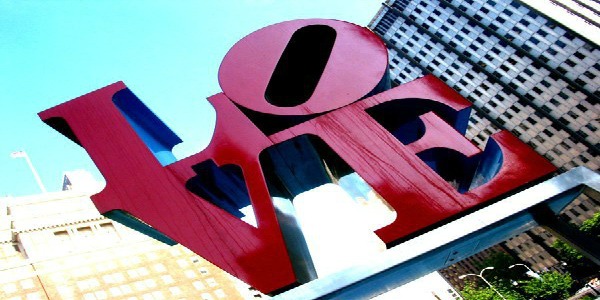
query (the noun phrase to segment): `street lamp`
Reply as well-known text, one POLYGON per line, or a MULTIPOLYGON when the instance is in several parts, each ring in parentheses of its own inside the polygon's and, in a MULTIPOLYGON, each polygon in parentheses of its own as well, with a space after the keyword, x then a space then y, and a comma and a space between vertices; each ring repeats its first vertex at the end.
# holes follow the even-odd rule
POLYGON ((33 174, 36 181, 39 187, 42 191, 43 193, 47 193, 47 191, 40 178, 37 172, 33 166, 31 161, 29 157, 25 151, 15 151, 17 152, 13 152, 10 154, 11 158, 24 158, 26 161, 30 169, 33 174))
POLYGON ((509 266, 508 268, 511 269, 516 266, 522 266, 526 268, 527 270, 526 275, 528 275, 530 277, 538 279, 541 279, 541 276, 536 272, 535 272, 528 267, 527 265, 519 263, 509 266))
POLYGON ((467 277, 468 276, 475 276, 481 278, 495 293, 499 295, 500 298, 506 300, 506 299, 499 291, 494 288, 492 284, 483 277, 483 273, 484 271, 489 269, 490 270, 494 269, 494 267, 486 267, 480 271, 479 275, 470 273, 468 274, 464 274, 459 276, 459 279, 463 279, 467 277))

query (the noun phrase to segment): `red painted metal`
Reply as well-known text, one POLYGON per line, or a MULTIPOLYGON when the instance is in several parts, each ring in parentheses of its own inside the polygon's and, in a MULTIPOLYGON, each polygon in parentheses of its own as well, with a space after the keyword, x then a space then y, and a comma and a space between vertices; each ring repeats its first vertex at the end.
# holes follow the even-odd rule
POLYGON ((67 122, 69 129, 59 129, 68 135, 73 135, 94 161, 107 181, 106 189, 91 198, 102 213, 117 209, 125 210, 230 273, 266 293, 292 286, 296 281, 279 228, 258 157, 261 152, 268 147, 303 134, 316 135, 326 143, 395 208, 398 218, 392 223, 376 232, 388 244, 434 225, 550 173, 556 169, 551 164, 510 134, 503 132, 492 136, 501 149, 504 159, 500 172, 493 180, 464 194, 459 193, 419 158, 416 153, 437 147, 451 148, 471 158, 480 151, 433 112, 419 116, 425 125, 425 135, 411 144, 404 145, 370 115, 366 110, 385 103, 419 98, 434 102, 456 111, 468 108, 470 103, 438 79, 429 76, 359 101, 377 85, 386 71, 387 54, 381 41, 366 29, 345 22, 326 20, 300 20, 273 25, 249 35, 233 47, 224 60, 219 75, 224 93, 209 98, 217 113, 217 125, 209 148, 163 168, 112 101, 114 94, 126 87, 121 81, 40 113, 40 117, 48 123, 59 118, 67 122), (307 102, 294 107, 277 107, 264 99, 265 89, 279 57, 291 35, 301 26, 324 24, 335 29, 337 36, 332 52, 315 91, 307 102), (211 159, 218 165, 233 164, 241 167, 258 223, 257 228, 243 222, 186 189, 184 184, 195 175, 191 166, 211 159), (235 104, 269 115, 303 115, 321 113, 301 123, 266 137, 235 104))
POLYGON ((258 153, 272 143, 244 117, 230 101, 222 101, 224 97, 221 93, 209 99, 218 113, 217 122, 213 140, 204 151, 165 167, 160 164, 131 127, 112 101, 113 94, 127 87, 119 82, 40 113, 40 117, 46 121, 59 117, 66 121, 81 145, 85 148, 107 181, 107 186, 102 192, 91 197, 94 203, 101 213, 117 209, 126 211, 233 275, 244 280, 261 291, 268 292, 293 284, 295 279, 258 162, 258 153), (258 228, 253 227, 185 189, 185 182, 195 175, 190 166, 211 158, 219 165, 231 163, 239 165, 243 170, 258 221, 258 228))
POLYGON ((397 211, 397 218, 392 224, 380 229, 376 232, 385 243, 392 244, 400 239, 458 214, 553 172, 556 168, 541 156, 507 132, 501 132, 492 136, 502 150, 504 161, 500 172, 492 181, 462 195, 417 157, 416 152, 435 147, 444 147, 454 149, 470 157, 479 152, 462 135, 454 130, 450 130, 445 122, 431 114, 424 115, 427 134, 419 140, 409 145, 404 145, 365 112, 368 108, 390 101, 402 101, 406 99, 421 98, 435 101, 457 110, 469 107, 470 103, 440 80, 432 76, 425 77, 320 116, 282 132, 277 133, 270 137, 276 144, 302 134, 310 134, 318 136, 339 155, 397 211))
POLYGON ((353 102, 367 95, 378 83, 387 71, 388 58, 386 46, 378 37, 366 28, 342 21, 315 19, 297 20, 280 23, 266 27, 247 36, 234 45, 224 58, 219 71, 219 81, 225 95, 234 102, 246 108, 259 112, 276 115, 306 115, 324 112, 338 108, 353 102), (270 104, 265 98, 266 88, 283 51, 295 31, 302 27, 316 24, 325 25, 335 29, 336 33, 335 43, 315 91, 305 103, 292 107, 281 107, 270 104))

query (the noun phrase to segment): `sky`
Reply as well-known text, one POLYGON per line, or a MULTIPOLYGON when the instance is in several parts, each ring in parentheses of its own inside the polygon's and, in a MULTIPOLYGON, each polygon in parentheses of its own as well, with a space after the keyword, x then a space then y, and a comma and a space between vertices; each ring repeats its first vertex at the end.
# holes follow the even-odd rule
POLYGON ((175 157, 182 158, 200 151, 209 143, 214 128, 215 112, 205 99, 221 91, 217 79, 218 66, 230 47, 244 36, 263 27, 287 20, 311 18, 339 19, 366 26, 381 6, 381 1, 355 0, 302 1, 297 0, 164 1, 0 1, 0 120, 2 141, 0 145, 0 196, 19 196, 40 193, 39 188, 24 158, 10 158, 10 152, 26 151, 48 191, 60 191, 63 172, 78 169, 90 170, 96 179, 104 180, 83 149, 46 125, 37 116, 38 112, 121 80, 185 142, 174 148, 175 157))
MULTIPOLYGON (((307 18, 327 18, 343 20, 366 26, 381 6, 381 0, 251 0, 205 1, 140 1, 68 1, 14 1, 0 0, 0 120, 2 141, 0 145, 0 196, 20 196, 41 192, 24 158, 12 159, 9 153, 22 150, 27 152, 47 189, 53 191, 60 190, 63 172, 78 169, 90 170, 97 179, 102 180, 102 176, 88 157, 84 150, 41 122, 37 116, 38 112, 115 82, 122 81, 185 142, 174 148, 175 157, 182 158, 198 152, 207 145, 212 134, 215 120, 214 111, 205 98, 221 91, 217 81, 217 71, 222 59, 232 45, 246 35, 265 26, 288 20, 307 18)), ((547 13, 564 20, 573 17, 545 1, 526 0, 528 3, 547 13)), ((578 28, 591 39, 600 39, 600 35, 578 28)), ((570 22, 576 26, 587 26, 581 22, 570 22)))

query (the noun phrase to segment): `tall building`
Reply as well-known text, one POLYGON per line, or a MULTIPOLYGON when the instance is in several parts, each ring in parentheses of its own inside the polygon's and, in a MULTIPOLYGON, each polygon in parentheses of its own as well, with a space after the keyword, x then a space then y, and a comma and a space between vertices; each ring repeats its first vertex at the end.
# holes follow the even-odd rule
MULTIPOLYGON (((466 137, 482 148, 490 135, 502 129, 507 129, 548 159, 562 171, 578 166, 584 166, 598 171, 600 152, 600 50, 596 44, 522 2, 511 0, 387 0, 368 26, 384 40, 389 50, 390 71, 394 84, 402 84, 431 73, 444 81, 474 104, 466 137)), ((518 257, 537 271, 561 268, 561 264, 550 246, 556 238, 540 227, 507 240, 502 246, 496 246, 498 251, 506 251, 518 257)), ((600 204, 582 195, 562 212, 562 217, 577 225, 600 210, 600 204)), ((455 285, 460 285, 458 275, 476 272, 476 262, 487 254, 483 253, 440 272, 455 285)), ((598 23, 586 17, 578 10, 571 10, 572 15, 581 17, 581 22, 587 22, 599 32, 598 23)), ((593 5, 587 5, 580 10, 588 10, 598 15, 593 5)))
POLYGON ((88 196, 98 191, 98 187, 89 174, 79 171, 66 173, 63 182, 63 191, 29 196, 0 198, 0 299, 22 300, 47 299, 83 299, 87 300, 104 299, 233 299, 254 298, 248 287, 181 245, 169 246, 105 218, 96 209, 88 196))

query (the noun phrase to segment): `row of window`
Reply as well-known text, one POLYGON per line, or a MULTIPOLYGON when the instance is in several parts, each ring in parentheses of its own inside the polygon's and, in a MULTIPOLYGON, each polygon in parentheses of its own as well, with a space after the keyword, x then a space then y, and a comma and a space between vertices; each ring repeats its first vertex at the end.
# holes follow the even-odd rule
MULTIPOLYGON (((483 67, 498 78, 516 89, 521 88, 524 93, 527 87, 532 88, 534 92, 539 91, 543 98, 538 97, 531 97, 539 103, 547 100, 560 91, 555 87, 560 86, 563 90, 574 89, 555 75, 557 74, 551 74, 541 66, 535 66, 535 63, 528 58, 523 56, 507 45, 502 46, 498 39, 494 37, 480 35, 470 44, 468 40, 473 41, 471 38, 465 39, 465 43, 461 44, 455 44, 460 51, 462 46, 469 47, 469 52, 474 61, 479 61, 479 65, 483 67), (531 73, 537 73, 536 80, 527 80, 522 76, 518 75, 525 70, 531 73), (556 81, 554 84, 541 80, 543 77, 549 75, 556 81), (494 48, 488 49, 482 49, 481 45, 486 44, 484 40, 491 40, 487 45, 494 45, 494 48), (543 93, 535 84, 540 84, 540 87, 548 90, 549 86, 551 91, 547 93, 543 93), (478 51, 487 52, 484 56, 477 55, 478 51), (515 53, 511 56, 504 55, 507 53, 515 53), (502 51, 498 49, 504 49, 509 51, 502 51)), ((466 26, 462 23, 461 33, 477 34, 482 31, 472 22, 467 22, 466 26)), ((593 116, 582 115, 575 123, 576 127, 580 127, 576 123, 580 125, 591 123, 598 123, 593 116)), ((580 135, 584 137, 596 137, 600 135, 593 132, 588 132, 580 135)), ((562 112, 566 113, 571 107, 570 103, 565 102, 565 107, 562 112)), ((431 18, 424 19, 422 15, 414 18, 424 23, 431 18)), ((586 100, 584 94, 580 101, 591 106, 586 100)), ((596 140, 591 140, 590 143, 596 143, 596 140)), ((426 59, 428 55, 423 55, 426 59)), ((552 112, 557 112, 557 110, 552 110, 552 112)), ((449 39, 455 38, 451 36, 449 39)))
MULTIPOLYGON (((400 28, 394 34, 393 40, 400 36, 408 42, 404 44, 397 44, 401 51, 413 55, 416 60, 422 62, 429 71, 441 78, 464 95, 472 99, 476 106, 481 106, 483 111, 497 118, 499 122, 510 125, 522 123, 526 120, 531 118, 535 110, 513 95, 503 94, 502 86, 495 84, 493 90, 489 91, 485 84, 468 82, 469 78, 473 79, 485 78, 485 75, 472 69, 465 73, 465 68, 469 63, 459 58, 457 62, 449 63, 443 60, 449 56, 442 54, 432 55, 428 51, 439 51, 440 45, 431 40, 420 30, 414 30, 412 25, 407 25, 399 18, 393 26, 400 28), (498 95, 503 100, 497 100, 498 95)), ((580 137, 589 138, 593 144, 598 137, 595 113, 587 113, 595 110, 591 104, 582 100, 583 96, 573 92, 573 88, 561 82, 565 89, 553 91, 561 98, 571 92, 568 102, 562 99, 560 103, 555 97, 549 98, 551 103, 559 103, 560 108, 552 109, 545 104, 541 107, 575 130, 579 130, 580 137)), ((559 84, 553 76, 547 77, 548 71, 538 68, 531 68, 531 61, 519 56, 513 56, 506 59, 510 66, 520 65, 519 69, 512 69, 505 65, 501 65, 496 77, 506 80, 506 71, 512 71, 515 81, 523 81, 527 76, 530 81, 533 76, 539 85, 546 90, 559 84), (544 78, 549 78, 547 82, 544 78)), ((546 153, 556 145, 555 141, 549 141, 550 136, 536 136, 542 130, 535 128, 539 121, 535 123, 524 123, 532 128, 523 138, 527 141, 535 139, 530 143, 542 153, 546 153)), ((583 145, 576 143, 575 147, 579 149, 583 156, 576 162, 585 164, 595 159, 583 145)), ((397 71, 400 83, 414 79, 415 75, 397 71)), ((535 97, 530 97, 535 101, 541 101, 544 91, 534 86, 533 93, 542 92, 535 97)), ((555 126, 553 134, 562 138, 563 132, 559 127, 555 126)), ((554 161, 558 165, 568 164, 569 158, 562 157, 560 161, 554 161)), ((523 83, 513 85, 518 89, 523 83)), ((517 131, 518 136, 526 133, 517 131)), ((498 53, 512 52, 499 50, 498 53)), ((564 144, 563 149, 572 145, 564 144)), ((542 120, 549 121, 542 116, 542 120)), ((555 160, 558 158, 548 157, 555 160)), ((411 10, 408 4, 407 9, 411 10)), ((589 166, 593 168, 598 166, 589 166)))

